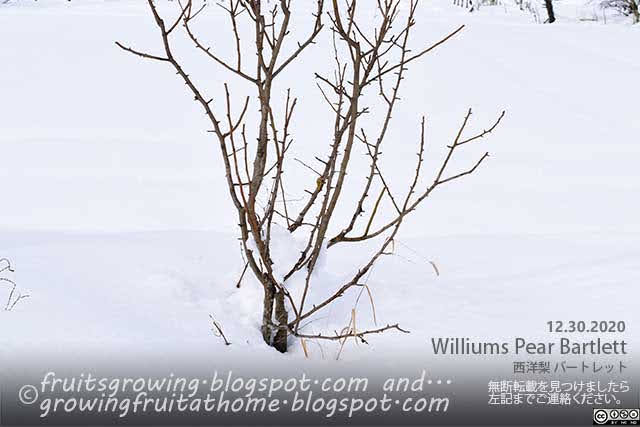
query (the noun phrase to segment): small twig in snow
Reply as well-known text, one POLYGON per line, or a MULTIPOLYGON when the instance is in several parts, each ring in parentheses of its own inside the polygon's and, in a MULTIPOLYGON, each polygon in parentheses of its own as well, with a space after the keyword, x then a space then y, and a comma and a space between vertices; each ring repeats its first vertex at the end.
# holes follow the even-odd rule
POLYGON ((215 329, 213 329, 214 335, 223 338, 224 342, 228 347, 232 343, 228 341, 222 329, 222 328, 212 315, 209 315, 215 329))

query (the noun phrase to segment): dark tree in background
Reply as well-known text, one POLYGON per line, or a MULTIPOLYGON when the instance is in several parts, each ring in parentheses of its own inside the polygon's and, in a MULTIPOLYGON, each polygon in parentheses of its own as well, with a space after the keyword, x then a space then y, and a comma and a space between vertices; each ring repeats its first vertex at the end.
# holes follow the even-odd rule
POLYGON ((552 23, 555 22, 555 16, 553 8, 552 0, 545 0, 545 5, 548 15, 548 23, 552 23))

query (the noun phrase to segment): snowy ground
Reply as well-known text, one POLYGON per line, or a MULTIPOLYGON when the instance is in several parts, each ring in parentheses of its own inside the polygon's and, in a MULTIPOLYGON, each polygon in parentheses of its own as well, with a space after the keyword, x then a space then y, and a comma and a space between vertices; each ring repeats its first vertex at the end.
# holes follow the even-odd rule
MULTIPOLYGON (((246 349, 271 354, 258 337, 260 290, 247 280, 239 291, 233 287, 242 267, 234 223, 215 148, 199 110, 169 70, 124 54, 112 42, 118 40, 155 49, 158 41, 142 1, 51 2, 0 4, 0 257, 10 258, 16 273, 9 275, 29 297, 9 312, 0 312, 0 356, 5 357, 44 351, 169 348, 179 343, 190 351, 246 354, 246 349), (212 332, 208 314, 213 314, 234 344, 226 348, 212 332)), ((640 243, 640 150, 638 25, 583 22, 565 17, 552 26, 536 25, 527 14, 490 7, 473 16, 444 0, 423 5, 416 44, 427 44, 464 22, 464 33, 412 68, 394 128, 398 147, 386 166, 400 181, 406 171, 403 159, 414 153, 420 114, 427 114, 432 155, 436 160, 469 106, 474 107, 473 128, 483 129, 505 108, 508 113, 501 127, 484 144, 493 155, 476 176, 438 191, 409 221, 396 246, 397 256, 385 258, 368 279, 375 301, 378 323, 399 323, 413 333, 372 336, 370 348, 349 346, 342 356, 349 360, 402 348, 427 357, 427 340, 432 336, 511 337, 514 333, 544 337, 547 320, 626 320, 629 340, 637 346, 640 243), (437 278, 427 260, 434 260, 442 273, 437 278)), ((309 64, 294 70, 302 102, 298 115, 325 113, 312 84, 311 71, 322 66, 322 55, 308 55, 309 64)), ((309 326, 317 332, 347 324, 356 292, 309 326)), ((324 267, 329 285, 356 265, 358 255, 338 249, 324 267)), ((225 75, 215 66, 194 62, 202 82, 218 86, 225 75)), ((335 344, 311 347, 312 359, 332 358, 337 351, 335 344)), ((300 141, 316 133, 323 121, 313 119, 296 130, 300 141)), ((361 325, 373 324, 368 296, 357 303, 361 325)), ((291 358, 303 358, 301 347, 294 344, 291 358)), ((305 169, 292 170, 306 180, 305 169)), ((9 293, 0 289, 0 302, 9 293)))

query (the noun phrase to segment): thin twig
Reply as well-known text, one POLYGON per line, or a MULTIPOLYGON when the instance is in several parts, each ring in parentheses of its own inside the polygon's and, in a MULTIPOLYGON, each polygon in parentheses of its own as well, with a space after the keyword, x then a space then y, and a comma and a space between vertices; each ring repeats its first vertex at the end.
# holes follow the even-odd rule
POLYGON ((210 315, 209 316, 212 322, 215 329, 214 331, 213 329, 214 335, 215 335, 223 338, 225 345, 228 346, 232 343, 228 341, 222 329, 222 328, 210 313, 210 315))

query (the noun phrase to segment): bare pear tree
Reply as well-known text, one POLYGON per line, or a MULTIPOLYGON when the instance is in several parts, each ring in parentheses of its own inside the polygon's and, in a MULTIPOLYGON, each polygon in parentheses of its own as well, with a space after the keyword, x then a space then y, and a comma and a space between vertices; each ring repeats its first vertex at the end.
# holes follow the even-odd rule
POLYGON ((263 286, 262 333, 265 342, 283 353, 287 350, 288 335, 306 339, 343 340, 351 337, 363 341, 366 335, 392 330, 406 332, 397 324, 366 330, 351 328, 336 334, 304 334, 301 323, 325 309, 351 289, 364 286, 363 279, 381 257, 392 253, 393 242, 406 217, 439 187, 473 173, 488 156, 486 152, 465 170, 451 171, 450 163, 459 148, 475 142, 495 129, 505 112, 486 130, 470 136, 463 135, 472 113, 467 112, 432 180, 422 184, 425 149, 425 118, 421 121, 413 177, 403 190, 392 189, 381 168, 382 150, 408 65, 427 54, 460 32, 463 25, 434 44, 415 52, 409 48, 410 35, 415 25, 416 0, 375 0, 365 4, 377 8, 374 25, 359 18, 358 0, 323 0, 296 2, 300 7, 313 9, 312 23, 304 39, 288 44, 294 26, 291 0, 229 0, 219 4, 230 21, 229 43, 235 47, 235 59, 221 58, 197 33, 193 24, 206 8, 206 2, 196 5, 193 0, 183 0, 172 18, 162 17, 155 1, 147 0, 161 41, 162 53, 144 52, 117 42, 119 47, 142 58, 165 63, 173 69, 205 112, 220 149, 229 193, 237 214, 241 245, 249 269, 263 286), (315 82, 333 117, 330 127, 331 140, 317 149, 316 166, 306 165, 311 174, 304 201, 295 208, 285 197, 284 169, 295 159, 288 153, 292 143, 291 126, 297 101, 289 91, 274 91, 274 83, 289 65, 303 57, 302 53, 313 45, 327 25, 332 35, 326 48, 333 52, 334 72, 327 75, 315 73, 315 82), (246 97, 234 113, 231 89, 224 83, 224 101, 214 103, 194 81, 175 52, 175 34, 181 31, 204 56, 255 88, 255 97, 246 97), (358 245, 370 240, 380 245, 351 278, 321 301, 309 301, 309 291, 315 282, 315 272, 322 251, 341 245, 358 245), (272 226, 277 223, 306 243, 296 262, 286 267, 278 266, 284 275, 275 273, 272 252, 272 226), (335 216, 336 208, 344 199, 347 177, 352 168, 354 148, 363 146, 368 156, 368 166, 358 179, 361 183, 351 214, 346 217, 335 216), (364 96, 368 90, 377 101, 376 111, 381 117, 376 134, 368 134, 361 125, 362 117, 371 110, 364 96), (303 278, 301 297, 294 298, 286 285, 294 275, 303 278), (390 217, 380 218, 383 202, 389 205, 390 217), (285 105, 281 117, 277 117, 277 101, 285 105), (246 112, 256 107, 255 121, 246 112), (257 203, 260 194, 265 196, 266 204, 257 203), (249 35, 243 32, 248 19, 249 35))

